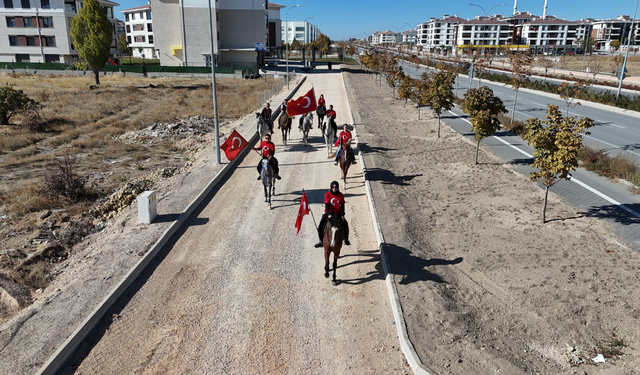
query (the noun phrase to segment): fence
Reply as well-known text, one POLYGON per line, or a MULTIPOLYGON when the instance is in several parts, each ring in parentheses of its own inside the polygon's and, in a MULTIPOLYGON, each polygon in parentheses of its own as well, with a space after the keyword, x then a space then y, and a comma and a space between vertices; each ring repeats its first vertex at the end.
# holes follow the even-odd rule
MULTIPOLYGON (((271 97, 276 95, 286 84, 286 78, 274 85, 272 85, 263 92, 258 95, 259 107, 262 107, 263 103, 268 102, 271 97)), ((296 72, 289 72, 289 80, 290 80, 296 77, 296 72)))
MULTIPOLYGON (((149 65, 106 65, 100 71, 111 72, 139 73, 142 74, 146 72, 150 73, 154 72, 159 73, 197 73, 206 74, 211 73, 211 68, 201 66, 197 67, 193 66, 171 66, 149 65)), ((9 69, 60 70, 71 70, 75 71, 80 70, 71 64, 57 63, 38 63, 6 62, 0 64, 0 68, 9 69)), ((248 71, 254 73, 258 68, 229 66, 219 66, 215 68, 215 73, 226 74, 234 74, 236 70, 242 70, 243 75, 248 71)))

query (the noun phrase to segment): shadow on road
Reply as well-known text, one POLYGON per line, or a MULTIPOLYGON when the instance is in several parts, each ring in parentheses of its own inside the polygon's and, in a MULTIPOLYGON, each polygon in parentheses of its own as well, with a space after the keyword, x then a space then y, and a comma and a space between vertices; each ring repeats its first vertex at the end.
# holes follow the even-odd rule
POLYGON ((403 247, 392 244, 384 244, 386 253, 388 257, 390 265, 390 272, 403 276, 399 284, 404 285, 419 281, 431 281, 439 283, 447 283, 444 279, 434 272, 437 266, 444 266, 458 264, 463 261, 462 256, 452 260, 433 258, 429 259, 425 259, 412 255, 411 251, 403 247))
POLYGON ((395 185, 406 186, 410 185, 410 181, 417 177, 422 176, 422 174, 409 175, 401 176, 397 176, 394 172, 384 169, 375 168, 371 169, 367 169, 367 179, 372 182, 377 181, 381 182, 383 184, 391 184, 395 185))
MULTIPOLYGON (((587 212, 589 216, 604 219, 611 219, 620 224, 627 225, 640 224, 640 218, 628 212, 619 206, 617 205, 604 205, 590 208, 587 212)), ((624 204, 625 207, 635 212, 640 214, 640 204, 624 204)))
MULTIPOLYGON (((380 256, 378 250, 373 250, 363 251, 353 254, 341 255, 338 261, 338 269, 349 266, 359 264, 370 263, 375 262, 375 271, 367 272, 365 277, 352 279, 341 279, 338 281, 342 284, 357 285, 376 280, 384 280, 384 274, 380 256), (345 263, 341 263, 341 260, 352 257, 362 258, 366 259, 357 259, 353 261, 345 263)), ((340 276, 339 271, 336 275, 340 276)))

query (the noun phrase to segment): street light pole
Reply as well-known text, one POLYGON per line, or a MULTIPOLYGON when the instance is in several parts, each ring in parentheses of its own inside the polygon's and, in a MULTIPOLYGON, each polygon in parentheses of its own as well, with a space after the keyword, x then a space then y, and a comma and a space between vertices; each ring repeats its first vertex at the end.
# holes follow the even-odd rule
POLYGON ((626 53, 625 52, 625 56, 622 67, 620 68, 618 89, 616 95, 616 100, 618 100, 621 90, 624 74, 624 70, 625 70, 629 52, 630 48, 631 38, 633 34, 633 29, 637 10, 638 6, 638 0, 636 2, 636 4, 633 16, 629 34, 626 53))
POLYGON ((288 39, 288 12, 293 8, 300 7, 301 5, 302 4, 297 4, 299 5, 291 6, 287 11, 285 17, 285 33, 286 55, 286 72, 287 90, 289 90, 289 52, 288 39))
POLYGON ((305 38, 303 48, 303 66, 306 67, 306 47, 309 42, 307 42, 307 36, 308 34, 307 29, 307 25, 306 21, 311 18, 315 18, 313 16, 309 16, 311 17, 308 17, 303 21, 305 29, 305 38))
POLYGON ((216 163, 221 165, 220 150, 219 127, 218 117, 217 98, 216 90, 215 67, 214 43, 212 21, 212 14, 211 0, 209 0, 208 4, 210 39, 211 58, 210 59, 211 64, 212 80, 212 94, 214 117, 215 142, 216 144, 216 163))
MULTIPOLYGON (((482 45, 481 54, 483 58, 484 56, 484 47, 485 43, 484 36, 485 33, 483 31, 482 41, 482 45)), ((468 4, 479 7, 484 13, 486 18, 487 17, 488 17, 487 11, 485 11, 483 7, 477 4, 471 3, 468 4)), ((494 6, 489 9, 489 12, 493 9, 500 6, 507 5, 505 4, 499 4, 494 6)), ((499 44, 499 39, 498 42, 499 44)))

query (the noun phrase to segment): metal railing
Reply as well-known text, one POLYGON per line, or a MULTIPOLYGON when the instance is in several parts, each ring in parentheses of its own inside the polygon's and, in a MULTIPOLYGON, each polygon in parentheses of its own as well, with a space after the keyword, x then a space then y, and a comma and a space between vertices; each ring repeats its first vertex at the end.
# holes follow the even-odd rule
MULTIPOLYGON (((286 84, 286 79, 285 79, 275 84, 270 86, 265 90, 261 93, 258 94, 259 107, 261 107, 265 104, 283 88, 286 84)), ((290 80, 296 77, 296 72, 289 72, 289 78, 290 80)))

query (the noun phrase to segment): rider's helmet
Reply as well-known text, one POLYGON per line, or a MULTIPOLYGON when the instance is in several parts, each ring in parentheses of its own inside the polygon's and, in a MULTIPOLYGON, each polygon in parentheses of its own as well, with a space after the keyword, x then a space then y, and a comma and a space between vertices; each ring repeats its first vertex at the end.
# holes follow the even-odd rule
POLYGON ((336 192, 339 192, 339 183, 336 181, 332 181, 330 185, 330 190, 333 190, 334 186, 336 188, 336 192))

